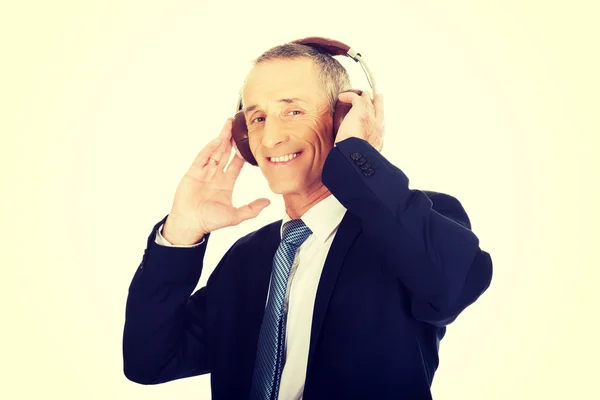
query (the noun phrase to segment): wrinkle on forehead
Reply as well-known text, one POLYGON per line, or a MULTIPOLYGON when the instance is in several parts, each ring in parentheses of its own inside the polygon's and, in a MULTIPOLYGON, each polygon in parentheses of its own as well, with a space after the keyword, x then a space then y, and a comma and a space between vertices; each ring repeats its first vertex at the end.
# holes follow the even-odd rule
POLYGON ((276 101, 282 98, 300 97, 308 103, 320 103, 322 99, 327 97, 316 70, 315 66, 311 59, 299 58, 297 59, 270 60, 256 64, 248 74, 241 91, 242 100, 244 107, 251 102, 268 101, 276 101))

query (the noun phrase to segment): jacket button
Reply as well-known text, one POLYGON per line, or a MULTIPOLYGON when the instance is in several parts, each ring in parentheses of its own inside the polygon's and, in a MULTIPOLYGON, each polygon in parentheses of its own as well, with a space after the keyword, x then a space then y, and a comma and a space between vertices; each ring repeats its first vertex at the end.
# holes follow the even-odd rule
POLYGON ((371 168, 371 166, 368 162, 366 163, 362 165, 361 164, 361 169, 365 170, 371 168))
POLYGON ((366 159, 362 157, 354 162, 356 163, 356 164, 360 166, 361 165, 365 164, 366 163, 366 159))
POLYGON ((365 176, 371 176, 373 175, 375 171, 371 168, 364 170, 363 173, 365 176))
POLYGON ((350 154, 351 159, 355 160, 355 161, 361 158, 363 156, 359 153, 357 152, 350 154))

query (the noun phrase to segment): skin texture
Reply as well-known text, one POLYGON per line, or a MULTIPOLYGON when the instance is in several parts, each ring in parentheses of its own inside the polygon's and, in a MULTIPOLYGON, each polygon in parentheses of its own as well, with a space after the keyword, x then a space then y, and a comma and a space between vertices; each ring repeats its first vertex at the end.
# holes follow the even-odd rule
POLYGON ((376 148, 381 150, 383 133, 383 113, 381 96, 375 97, 375 102, 371 102, 369 92, 364 92, 362 97, 352 93, 341 94, 338 100, 354 104, 343 122, 335 139, 332 134, 333 121, 324 91, 318 79, 316 67, 308 57, 282 60, 272 60, 258 64, 249 73, 243 93, 246 122, 248 127, 250 148, 272 191, 283 196, 287 213, 292 218, 299 218, 314 205, 331 194, 321 181, 321 174, 325 160, 335 143, 350 137, 359 137, 367 140, 376 148), (282 167, 270 161, 269 157, 281 156, 302 152, 290 165, 282 167), (300 100, 286 101, 279 100, 295 98, 300 100))
POLYGON ((256 105, 256 109, 245 112, 249 135, 250 147, 264 176, 273 192, 282 195, 289 215, 293 218, 298 218, 313 205, 331 194, 321 181, 321 172, 326 158, 334 143, 331 133, 333 120, 328 108, 326 97, 318 82, 315 67, 310 59, 301 58, 290 60, 274 60, 258 64, 250 71, 244 90, 244 98, 247 109, 256 105), (268 157, 285 155, 302 152, 289 166, 281 167, 269 161, 268 157), (301 99, 290 103, 278 100, 293 98, 301 99))
MULTIPOLYGON (((353 104, 334 139, 332 132, 332 119, 324 91, 317 77, 316 68, 309 58, 297 58, 292 60, 274 60, 256 65, 249 74, 244 91, 245 116, 249 130, 250 146, 272 191, 283 196, 288 215, 296 220, 314 205, 331 194, 320 180, 324 163, 334 144, 353 136, 366 140, 375 148, 381 151, 383 140, 383 104, 381 95, 376 96, 373 101, 366 90, 360 97, 354 93, 341 93, 337 100, 353 104), (302 153, 287 165, 273 163, 268 157, 286 155, 292 153, 302 153)), ((219 135, 202 149, 178 185, 172 207, 163 230, 163 235, 171 244, 185 245, 198 243, 205 234, 256 217, 271 202, 266 198, 260 198, 240 207, 232 205, 233 187, 245 162, 238 154, 228 165, 233 143, 231 136, 232 118, 228 118, 219 135)))

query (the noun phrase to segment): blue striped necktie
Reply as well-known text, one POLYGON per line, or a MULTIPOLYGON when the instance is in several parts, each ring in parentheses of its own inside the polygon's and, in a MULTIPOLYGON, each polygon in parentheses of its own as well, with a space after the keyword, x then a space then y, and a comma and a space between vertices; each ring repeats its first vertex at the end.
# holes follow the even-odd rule
POLYGON ((270 290, 259 337, 250 400, 274 400, 278 398, 280 380, 283 364, 285 332, 285 320, 284 303, 291 266, 297 250, 312 232, 300 219, 295 219, 284 224, 283 228, 282 239, 273 259, 272 273, 270 290))

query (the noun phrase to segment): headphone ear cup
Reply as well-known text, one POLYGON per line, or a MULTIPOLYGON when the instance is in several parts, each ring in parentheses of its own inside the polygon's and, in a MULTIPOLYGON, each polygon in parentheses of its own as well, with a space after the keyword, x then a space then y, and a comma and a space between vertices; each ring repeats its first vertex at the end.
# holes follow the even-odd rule
POLYGON ((238 111, 235 116, 233 120, 232 127, 232 137, 235 143, 236 148, 245 161, 257 167, 257 163, 251 151, 248 136, 248 132, 244 114, 243 111, 238 111))
MULTIPOLYGON (((352 107, 352 103, 345 103, 338 100, 335 107, 333 117, 333 135, 335 139, 339 128, 343 120, 352 107)), ((363 91, 355 89, 351 89, 339 93, 353 92, 361 96, 363 91)))

